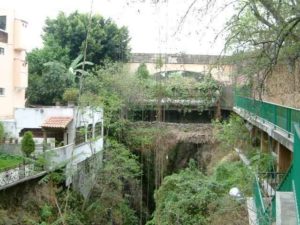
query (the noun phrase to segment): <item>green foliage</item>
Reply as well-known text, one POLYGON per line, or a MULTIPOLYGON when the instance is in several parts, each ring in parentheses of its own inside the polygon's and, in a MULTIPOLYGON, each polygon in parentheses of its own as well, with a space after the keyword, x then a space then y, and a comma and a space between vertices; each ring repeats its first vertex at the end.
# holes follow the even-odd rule
POLYGON ((216 166, 214 173, 210 176, 203 175, 196 167, 195 162, 190 161, 189 168, 182 170, 179 173, 166 176, 161 186, 155 193, 156 207, 153 219, 147 223, 147 225, 164 224, 188 224, 192 225, 207 224, 220 224, 220 221, 225 224, 235 224, 234 222, 239 221, 239 224, 248 224, 247 218, 239 218, 243 213, 243 209, 241 205, 229 196, 229 190, 233 187, 238 187, 244 195, 251 194, 251 190, 253 178, 251 171, 239 161, 233 162, 231 161, 223 162, 216 166))
POLYGON ((44 46, 42 49, 35 49, 27 55, 27 59, 29 63, 29 86, 26 93, 28 101, 32 104, 50 105, 57 101, 61 101, 66 88, 73 88, 79 85, 81 79, 89 73, 82 68, 91 69, 91 65, 103 65, 107 60, 116 61, 128 61, 130 48, 128 47, 129 39, 127 28, 123 27, 119 28, 112 20, 104 18, 98 15, 93 15, 88 26, 89 15, 75 12, 67 16, 62 12, 54 19, 47 18, 43 36, 44 46), (85 65, 81 62, 84 56, 80 54, 84 49, 86 40, 88 42, 86 54, 85 65), (87 38, 87 30, 89 30, 89 34, 87 38), (70 65, 68 69, 65 67, 70 65))
POLYGON ((156 69, 159 70, 163 67, 164 63, 162 56, 160 54, 159 58, 156 59, 155 66, 156 69))
POLYGON ((0 120, 0 143, 1 143, 5 136, 5 132, 4 127, 2 122, 0 120))
POLYGON ((47 204, 44 204, 41 209, 40 214, 40 216, 43 221, 47 220, 53 215, 52 210, 53 210, 51 206, 47 204))
POLYGON ((21 142, 21 149, 23 153, 24 153, 26 157, 29 157, 35 150, 35 143, 33 139, 33 135, 32 132, 28 131, 27 130, 24 134, 24 135, 21 142))
POLYGON ((146 225, 153 224, 167 225, 171 224, 200 225, 209 224, 207 214, 209 210, 209 204, 217 198, 216 190, 219 189, 219 185, 211 181, 200 172, 198 169, 188 168, 181 171, 177 174, 173 174, 165 178, 159 190, 155 193, 156 207, 153 220, 146 225))
POLYGON ((79 95, 79 91, 75 86, 80 86, 78 81, 84 78, 90 74, 81 68, 85 65, 94 65, 89 61, 81 62, 83 57, 80 53, 77 58, 72 61, 68 69, 66 67, 63 63, 55 61, 45 63, 41 76, 37 74, 32 74, 29 78, 29 86, 26 93, 27 97, 30 102, 35 104, 50 105, 56 102, 56 101, 60 101, 64 98, 63 94, 65 94, 66 102, 69 98, 69 102, 70 100, 76 101, 79 95))
POLYGON ((104 159, 104 166, 97 175, 95 188, 92 191, 90 204, 86 212, 89 216, 88 224, 98 223, 99 224, 109 224, 111 223, 128 225, 133 224, 137 224, 137 218, 132 208, 129 204, 129 201, 137 210, 140 206, 134 200, 138 201, 139 196, 138 192, 139 188, 137 179, 140 175, 140 166, 135 155, 134 155, 123 145, 116 142, 117 141, 110 140, 105 150, 104 159))
POLYGON ((148 71, 147 67, 145 63, 141 63, 143 64, 140 64, 136 72, 136 76, 141 80, 144 80, 149 78, 150 76, 149 69, 148 71))
POLYGON ((66 74, 67 70, 64 64, 57 62, 49 62, 44 64, 43 75, 41 76, 33 74, 29 77, 29 86, 27 92, 27 96, 30 102, 38 104, 46 105, 50 105, 57 101, 62 101, 62 96, 66 88, 70 82, 67 78, 66 74))
POLYGON ((15 167, 21 163, 22 163, 22 157, 13 155, 3 154, 5 153, 0 153, 0 171, 15 167))
POLYGON ((295 66, 296 62, 299 57, 300 41, 298 37, 300 33, 299 25, 300 20, 297 16, 300 11, 298 7, 295 7, 295 4, 288 0, 279 1, 277 0, 259 0, 255 1, 249 0, 244 1, 239 1, 235 7, 235 11, 232 17, 228 22, 225 30, 229 31, 227 36, 226 49, 236 54, 234 60, 239 69, 238 74, 247 75, 251 84, 255 83, 258 84, 252 87, 258 90, 260 94, 263 90, 264 84, 268 77, 271 73, 275 65, 283 62, 287 64, 290 72, 295 72, 295 66))
POLYGON ((215 168, 213 176, 216 182, 222 185, 223 188, 225 193, 230 191, 229 190, 233 187, 237 187, 243 194, 247 195, 251 195, 252 188, 253 174, 242 162, 238 161, 234 162, 224 162, 220 164, 215 168))
POLYGON ((216 140, 220 142, 223 149, 233 149, 234 147, 238 147, 243 143, 248 142, 250 137, 249 133, 242 118, 236 115, 232 114, 226 122, 226 120, 222 122, 218 121, 213 121, 214 137, 215 135, 216 140))
MULTIPOLYGON (((169 74, 167 78, 156 78, 161 79, 158 83, 153 79, 149 79, 145 85, 144 92, 146 93, 147 99, 162 99, 166 100, 167 104, 171 104, 175 105, 180 109, 188 109, 189 107, 193 108, 197 107, 199 112, 206 109, 214 104, 217 99, 219 99, 221 89, 221 85, 215 80, 211 76, 207 75, 203 78, 199 79, 197 77, 189 76, 182 76, 182 74, 178 74, 177 76, 173 74, 169 74), (175 102, 178 100, 183 100, 186 102, 175 102), (193 101, 197 101, 197 103, 192 104, 193 101)), ((158 104, 155 100, 152 104, 158 104)))
POLYGON ((65 89, 65 90, 63 94, 63 100, 67 102, 77 102, 77 101, 79 94, 79 90, 76 88, 69 88, 65 89))
POLYGON ((257 151, 250 159, 251 165, 253 169, 257 172, 261 173, 273 171, 276 166, 276 158, 275 160, 271 153, 264 153, 260 151, 257 151))
POLYGON ((87 35, 87 29, 89 32, 87 50, 87 60, 93 62, 94 64, 98 64, 106 59, 114 61, 126 61, 129 57, 129 47, 128 45, 129 41, 128 30, 124 27, 119 28, 111 19, 105 19, 99 15, 93 15, 90 20, 91 24, 89 24, 89 15, 80 13, 76 11, 68 15, 62 12, 54 19, 47 18, 44 30, 43 40, 45 46, 52 46, 53 40, 59 45, 69 50, 68 55, 68 59, 75 59, 79 53, 83 51, 87 35))

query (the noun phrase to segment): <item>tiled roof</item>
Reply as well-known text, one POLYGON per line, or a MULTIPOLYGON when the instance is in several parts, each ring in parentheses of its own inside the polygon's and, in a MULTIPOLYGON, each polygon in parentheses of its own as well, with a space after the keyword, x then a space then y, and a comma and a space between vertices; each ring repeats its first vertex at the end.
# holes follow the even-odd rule
POLYGON ((42 127, 51 128, 66 128, 70 122, 71 122, 73 118, 71 117, 49 117, 42 125, 42 127))

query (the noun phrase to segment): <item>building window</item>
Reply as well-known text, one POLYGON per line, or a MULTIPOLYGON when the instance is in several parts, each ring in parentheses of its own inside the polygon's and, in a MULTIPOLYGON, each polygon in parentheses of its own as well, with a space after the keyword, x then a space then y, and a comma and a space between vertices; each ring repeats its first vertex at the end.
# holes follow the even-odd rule
POLYGON ((0 29, 2 30, 6 30, 6 16, 0 16, 0 29))
POLYGON ((102 135, 102 122, 99 122, 95 124, 95 137, 101 137, 102 135))
POLYGON ((87 140, 91 140, 93 137, 93 125, 91 124, 89 124, 87 128, 87 140))
POLYGON ((0 88, 0 96, 4 96, 5 94, 5 89, 4 88, 0 88))
POLYGON ((0 48, 0 55, 4 55, 5 53, 5 49, 1 47, 0 48))
POLYGON ((77 127, 76 129, 75 144, 76 145, 80 144, 85 142, 85 135, 86 131, 85 127, 77 127))

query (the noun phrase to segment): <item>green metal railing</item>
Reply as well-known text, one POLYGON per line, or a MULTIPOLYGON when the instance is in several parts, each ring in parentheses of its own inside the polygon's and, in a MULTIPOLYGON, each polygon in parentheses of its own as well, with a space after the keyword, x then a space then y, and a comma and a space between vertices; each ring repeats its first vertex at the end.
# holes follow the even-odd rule
MULTIPOLYGON (((238 96, 235 96, 235 106, 243 109, 254 114, 254 115, 262 118, 275 125, 275 127, 279 127, 289 133, 294 134, 293 155, 293 159, 292 164, 288 171, 281 182, 276 189, 276 191, 293 192, 295 197, 295 205, 297 213, 297 224, 300 224, 300 162, 300 110, 275 104, 270 103, 257 100, 250 98, 238 96)), ((259 225, 268 225, 272 223, 275 219, 276 215, 276 200, 274 195, 272 199, 271 205, 265 206, 264 200, 258 179, 256 178, 254 185, 253 193, 258 215, 258 221, 259 225)))
POLYGON ((300 126, 295 126, 294 141, 293 163, 292 178, 293 176, 293 189, 295 196, 296 203, 297 217, 298 224, 300 224, 300 181, 300 175, 299 177, 300 169, 300 126))
POLYGON ((259 181, 256 175, 255 178, 253 185, 253 190, 255 206, 256 206, 257 218, 259 225, 263 225, 267 223, 263 222, 266 220, 265 212, 266 212, 265 208, 265 204, 263 198, 263 197, 260 186, 259 181))
POLYGON ((300 119, 300 110, 271 103, 257 100, 250 98, 239 96, 235 96, 235 106, 242 108, 268 121, 290 133, 295 133, 295 128, 294 130, 295 125, 299 125, 300 119))

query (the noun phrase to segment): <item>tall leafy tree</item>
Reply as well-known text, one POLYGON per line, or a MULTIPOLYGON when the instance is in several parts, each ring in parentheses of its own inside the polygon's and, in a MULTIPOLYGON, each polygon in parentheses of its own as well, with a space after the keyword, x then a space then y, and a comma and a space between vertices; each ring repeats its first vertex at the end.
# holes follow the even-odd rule
POLYGON ((128 45, 129 41, 128 29, 124 27, 119 27, 110 19, 105 19, 99 15, 93 15, 90 20, 90 25, 89 22, 89 15, 77 12, 77 11, 69 15, 62 12, 54 19, 47 18, 44 30, 44 35, 42 36, 45 46, 53 46, 53 39, 61 47, 69 50, 68 56, 72 60, 76 58, 80 52, 82 52, 87 35, 88 28, 89 30, 87 50, 87 60, 92 62, 97 65, 105 59, 108 59, 114 61, 124 61, 128 60, 130 50, 128 45))
POLYGON ((111 19, 105 19, 99 15, 93 15, 90 19, 88 14, 83 14, 76 11, 68 16, 62 12, 54 19, 47 18, 43 35, 44 47, 40 49, 35 49, 26 56, 29 64, 29 87, 27 90, 27 99, 30 104, 44 104, 48 105, 52 104, 57 100, 61 100, 63 92, 67 88, 77 86, 79 80, 77 75, 82 74, 82 55, 80 59, 78 57, 83 51, 87 42, 86 56, 85 63, 89 68, 93 65, 101 65, 108 60, 111 61, 128 61, 130 49, 128 45, 129 41, 128 29, 124 27, 119 28, 111 19), (65 68, 69 66, 69 71, 65 68), (86 34, 89 30, 89 35, 86 34))
POLYGON ((240 67, 242 74, 249 74, 250 81, 258 83, 258 90, 261 96, 264 86, 265 81, 272 72, 275 65, 282 62, 288 65, 291 73, 295 70, 295 62, 300 56, 299 52, 300 48, 300 5, 299 1, 281 0, 247 0, 245 1, 240 1, 235 8, 235 12, 231 19, 227 24, 226 30, 228 30, 227 43, 226 47, 236 53, 237 58, 243 62, 240 67))

